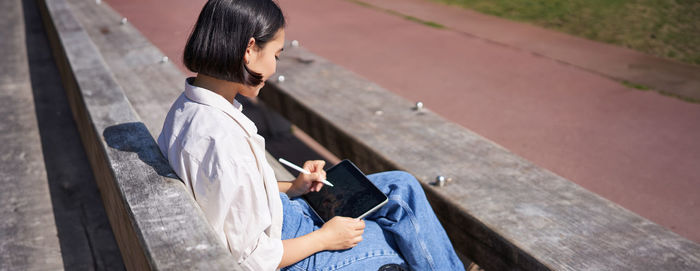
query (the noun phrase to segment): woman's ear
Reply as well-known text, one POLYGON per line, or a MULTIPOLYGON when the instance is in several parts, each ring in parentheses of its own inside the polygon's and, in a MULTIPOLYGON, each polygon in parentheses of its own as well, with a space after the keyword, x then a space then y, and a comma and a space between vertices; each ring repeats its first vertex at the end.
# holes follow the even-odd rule
POLYGON ((249 40, 244 57, 244 60, 246 64, 248 64, 252 61, 254 60, 254 53, 256 53, 255 40, 252 36, 249 40))

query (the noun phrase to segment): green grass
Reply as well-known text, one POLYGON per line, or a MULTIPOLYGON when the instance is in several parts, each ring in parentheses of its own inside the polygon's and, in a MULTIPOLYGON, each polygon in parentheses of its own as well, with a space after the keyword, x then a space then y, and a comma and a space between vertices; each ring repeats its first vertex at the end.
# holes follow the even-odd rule
POLYGON ((403 14, 392 10, 380 8, 365 2, 363 2, 359 0, 349 0, 349 1, 365 7, 371 8, 383 11, 393 15, 401 17, 410 21, 416 22, 427 26, 430 27, 441 29, 445 28, 446 27, 438 23, 432 21, 428 21, 412 16, 403 14))
POLYGON ((661 90, 654 90, 649 87, 645 85, 635 83, 624 80, 620 82, 622 83, 621 84, 627 87, 639 90, 644 91, 652 90, 662 95, 671 97, 679 99, 687 102, 694 103, 700 103, 700 100, 693 98, 684 96, 674 93, 661 90))
POLYGON ((619 45, 657 56, 676 60, 700 66, 700 0, 431 0, 460 6, 484 13, 514 20, 527 22, 594 40, 619 45))
POLYGON ((444 26, 438 23, 430 21, 426 21, 412 16, 400 14, 402 17, 408 20, 420 23, 430 27, 441 29, 445 27, 444 26))
POLYGON ((634 88, 640 90, 650 90, 650 87, 643 85, 634 83, 627 81, 622 81, 621 83, 626 86, 632 88, 634 88))
POLYGON ((688 102, 692 103, 696 103, 700 104, 700 100, 693 98, 680 95, 675 93, 664 91, 656 91, 659 93, 662 95, 663 95, 675 98, 688 102))

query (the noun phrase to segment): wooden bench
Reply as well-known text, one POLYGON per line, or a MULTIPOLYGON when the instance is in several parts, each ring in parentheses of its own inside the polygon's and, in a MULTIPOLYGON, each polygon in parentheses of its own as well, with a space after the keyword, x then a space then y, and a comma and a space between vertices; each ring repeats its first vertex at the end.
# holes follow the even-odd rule
POLYGON ((41 0, 40 6, 53 51, 81 137, 91 164, 115 236, 127 268, 131 270, 165 270, 169 269, 188 270, 240 270, 232 256, 219 240, 183 184, 173 173, 167 162, 162 156, 151 134, 134 109, 125 95, 122 87, 106 64, 99 50, 73 14, 72 7, 64 0, 41 0))
POLYGON ((301 48, 287 45, 278 64, 277 77, 269 80, 259 96, 267 106, 276 110, 340 158, 350 158, 367 173, 396 169, 411 172, 422 181, 433 207, 446 229, 456 249, 487 270, 700 270, 700 246, 571 182, 516 155, 488 140, 433 113, 428 109, 416 110, 414 104, 355 74, 301 48), (452 181, 443 187, 429 185, 440 174, 452 181))
POLYGON ((47 128, 41 126, 42 122, 37 112, 42 107, 36 103, 35 88, 31 65, 45 65, 51 62, 30 57, 32 51, 27 44, 35 33, 30 32, 34 17, 23 9, 23 1, 11 0, 0 2, 0 8, 3 12, 3 18, 0 22, 0 50, 6 56, 0 64, 0 115, 2 119, 0 128, 0 187, 0 270, 58 270, 63 268, 65 263, 61 254, 60 231, 57 226, 54 201, 56 196, 50 188, 51 174, 45 162, 47 158, 42 145, 42 134, 47 128))

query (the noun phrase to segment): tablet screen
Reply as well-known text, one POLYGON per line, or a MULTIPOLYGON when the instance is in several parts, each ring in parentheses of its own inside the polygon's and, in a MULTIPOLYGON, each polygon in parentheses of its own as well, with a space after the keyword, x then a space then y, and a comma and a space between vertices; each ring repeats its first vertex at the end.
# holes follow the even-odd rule
POLYGON ((387 197, 373 184, 369 180, 357 167, 348 160, 344 160, 327 171, 327 180, 333 184, 333 188, 325 184, 319 192, 311 192, 305 195, 304 198, 324 222, 329 220, 335 216, 341 216, 357 218, 362 218, 379 206, 383 205, 387 201, 387 197))

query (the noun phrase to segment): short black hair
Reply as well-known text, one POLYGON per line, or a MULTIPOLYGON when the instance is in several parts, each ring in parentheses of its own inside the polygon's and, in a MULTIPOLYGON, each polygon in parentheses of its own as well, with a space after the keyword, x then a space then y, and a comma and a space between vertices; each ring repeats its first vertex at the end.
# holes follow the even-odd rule
POLYGON ((286 25, 282 11, 273 0, 209 0, 204 6, 184 49, 183 62, 190 71, 210 76, 222 80, 242 83, 247 85, 256 86, 263 82, 262 75, 248 69, 244 61, 245 52, 250 38, 254 38, 257 46, 262 49, 267 42, 273 39, 276 33, 286 25))

